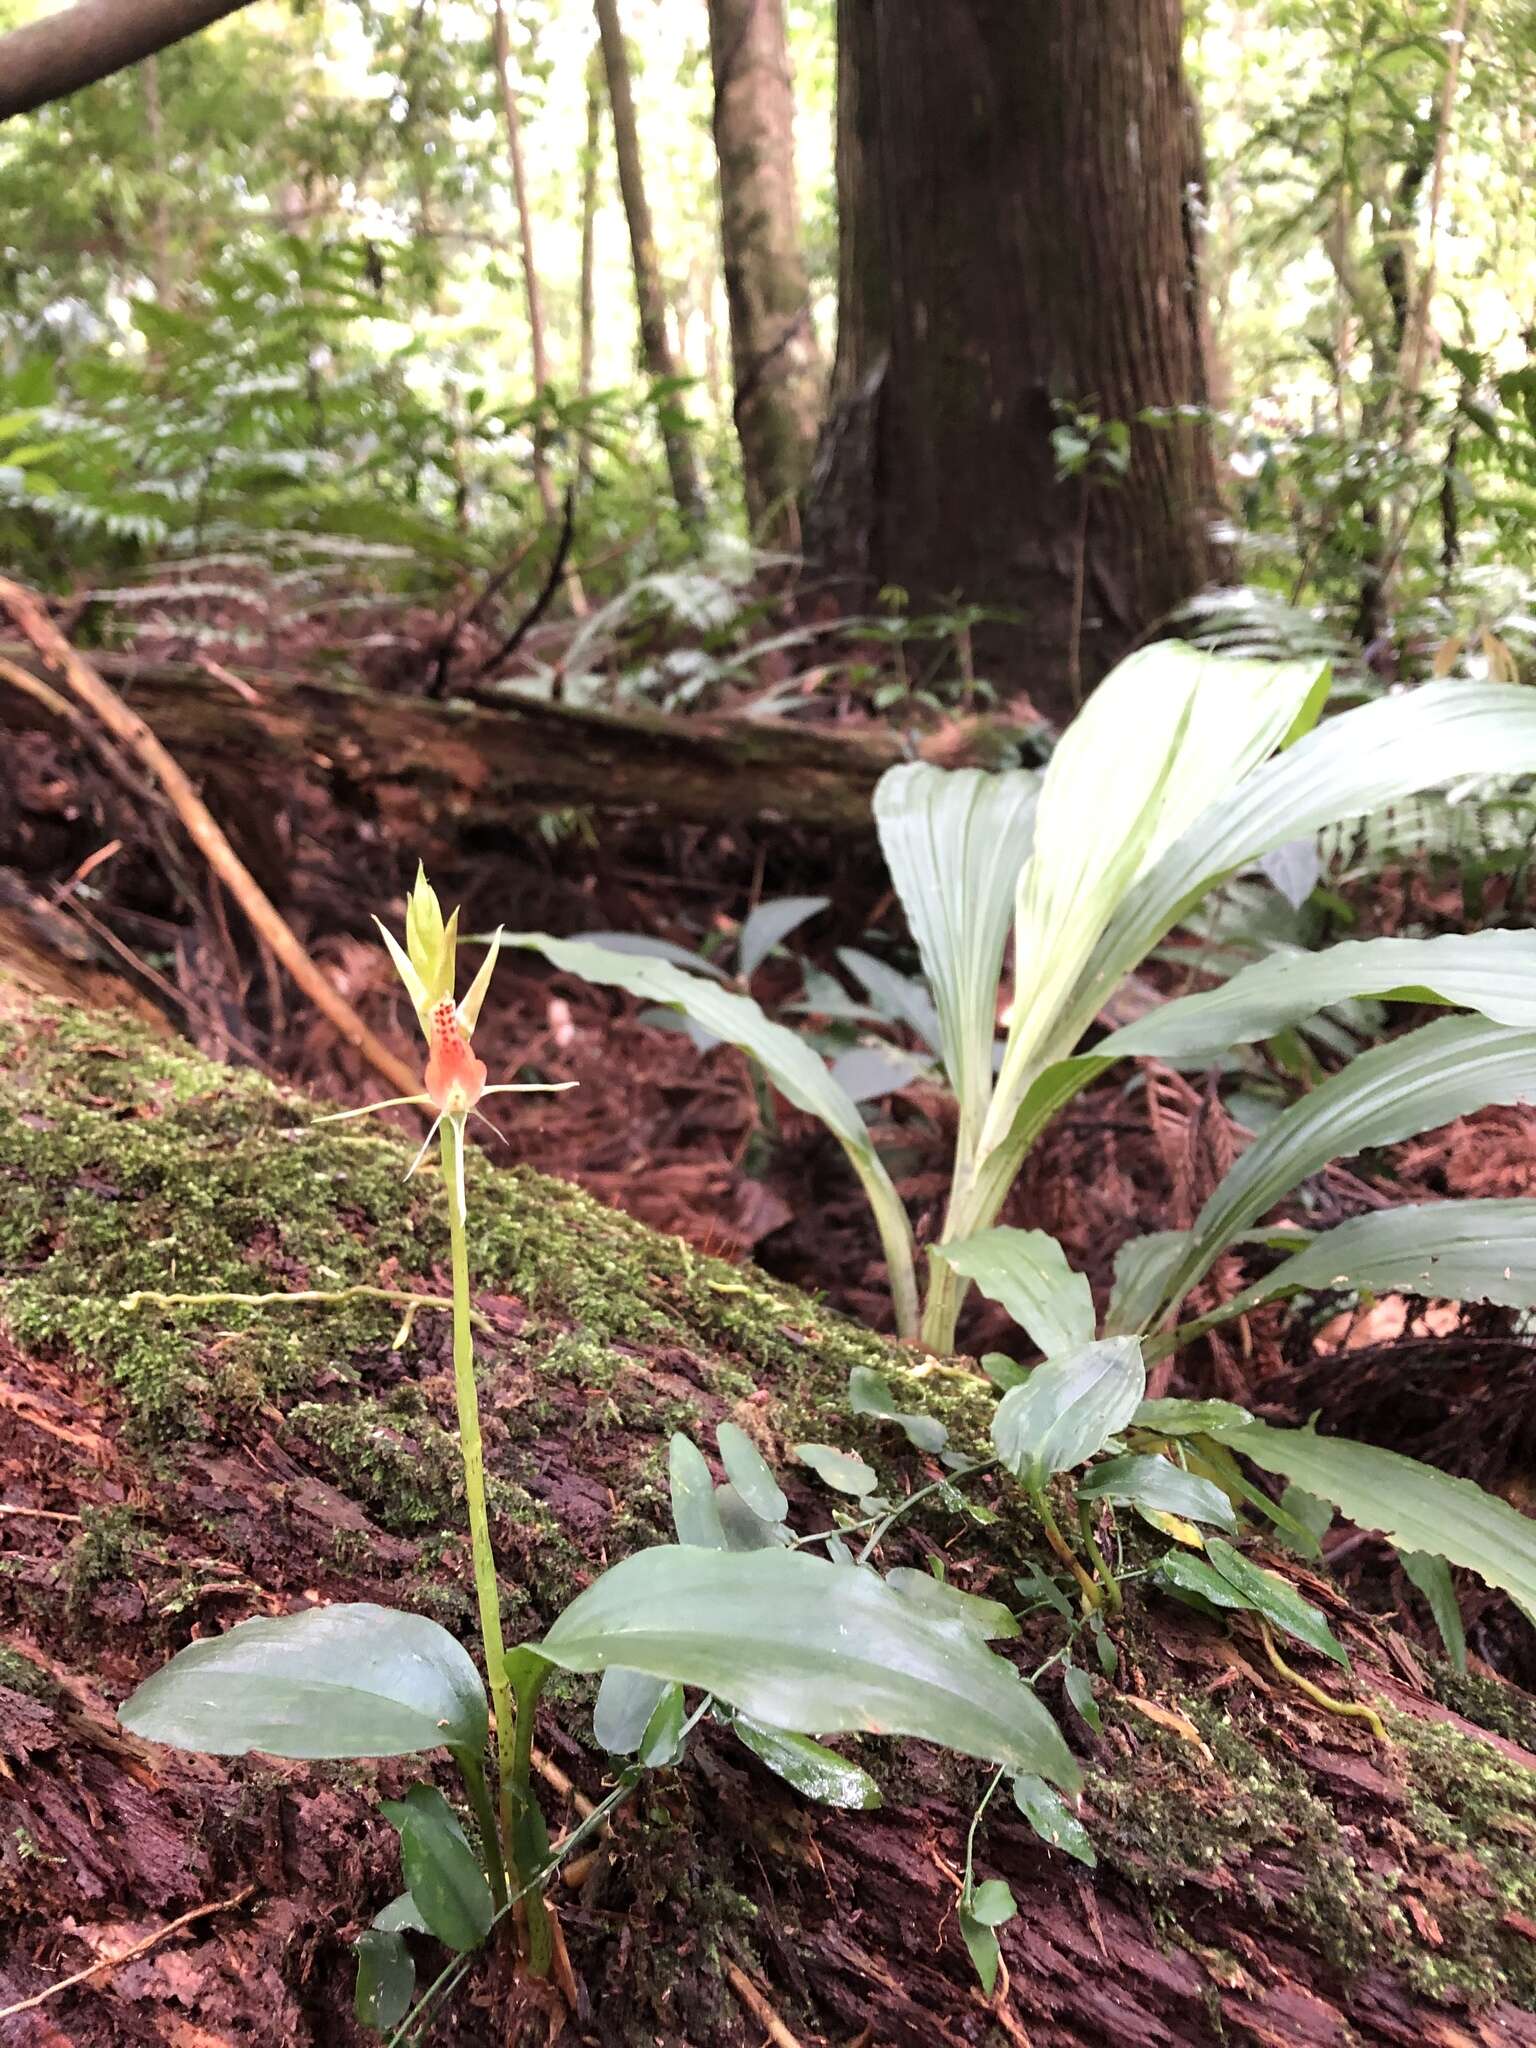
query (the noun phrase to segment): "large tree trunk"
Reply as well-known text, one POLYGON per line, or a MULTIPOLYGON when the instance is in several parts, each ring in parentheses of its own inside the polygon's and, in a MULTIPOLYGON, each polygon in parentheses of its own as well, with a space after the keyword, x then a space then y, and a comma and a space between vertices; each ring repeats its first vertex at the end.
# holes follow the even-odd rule
POLYGON ((1191 163, 1179 0, 1046 0, 1022 13, 1015 0, 956 0, 934 9, 906 0, 838 0, 841 311, 832 411, 819 461, 807 534, 811 553, 870 587, 899 584, 923 607, 956 596, 1017 612, 1017 622, 988 636, 985 653, 1050 716, 1070 713, 1074 646, 1091 683, 1143 629, 1212 575, 1213 470, 1205 427, 1176 410, 1205 402, 1200 308, 1184 194, 1191 163), (1101 444, 1086 476, 1058 481, 1053 432, 1073 409, 1131 425, 1129 473, 1117 475, 1101 444))
POLYGON ((80 4, 46 15, 0 39, 0 121, 61 98, 177 42, 248 4, 250 0, 80 0, 80 4))
POLYGON ((709 0, 722 240, 734 368, 734 417, 741 448, 748 513, 755 533, 769 545, 796 544, 799 536, 798 502, 809 472, 818 425, 820 370, 803 247, 794 160, 794 99, 782 0, 709 0))
MULTIPOLYGON (((315 1766, 185 1756, 123 1735, 112 1707, 188 1637, 319 1598, 404 1603, 472 1634, 445 1317, 423 1310, 399 1350, 389 1304, 120 1306, 133 1288, 188 1294, 386 1286, 442 1294, 448 1249, 438 1189, 403 1176, 406 1143, 312 1127, 307 1104, 144 1035, 127 1020, 40 1003, 0 982, 0 1160, 11 1222, 1 1241, 0 1760, 0 2037, 8 2048, 187 2048, 216 2041, 351 2048, 349 1941, 399 1888, 396 1840, 377 1812, 422 1766, 315 1766), (198 1907, 208 1916, 172 1940, 23 2014, 4 2011, 198 1907)), ((772 2039, 911 2048, 1513 2048, 1535 2044, 1532 1704, 1505 1686, 1422 1671, 1394 1631, 1351 1612, 1328 1583, 1276 1558, 1325 1609, 1355 1658, 1351 1677, 1293 1650, 1310 1674, 1373 1698, 1389 1729, 1384 1743, 1271 1674, 1248 1618, 1211 1622, 1130 1586, 1115 1677, 1093 1677, 1102 1734, 1071 1715, 1055 1670, 1040 1685, 1085 1763, 1081 1816, 1099 1856, 1093 1873, 1045 1848, 1002 1797, 976 1831, 976 1875, 1010 1883, 1020 1911, 999 1933, 1006 1971, 991 2002, 977 1990, 954 1913, 969 1820, 988 1773, 913 1745, 864 1744, 886 1804, 874 1814, 811 1807, 706 1722, 681 1767, 654 1775, 560 1909, 583 2010, 563 2027, 527 2017, 480 1964, 435 2040, 750 2048, 772 2039)), ((846 1410, 851 1368, 884 1371, 901 1408, 940 1413, 963 1448, 983 1437, 992 1395, 974 1375, 936 1372, 760 1274, 703 1257, 552 1181, 471 1161, 482 1407, 509 1636, 531 1640, 599 1566, 667 1534, 666 1432, 681 1427, 710 1452, 721 1420, 746 1425, 781 1475, 798 1529, 830 1527, 829 1500, 787 1449, 805 1438, 860 1451, 899 1495, 939 1475, 897 1432, 846 1410)), ((1001 1599, 1036 1553, 1037 1531, 1005 1488, 980 1482, 1000 1517, 983 1530, 941 1505, 914 1511, 882 1561, 933 1565, 1001 1599)), ((562 1687, 538 1719, 544 1794, 557 1829, 574 1819, 558 1775, 596 1797, 609 1767, 591 1744, 589 1689, 562 1687)), ((1030 1668, 1060 1646, 1062 1622, 1050 1613, 1027 1618, 1017 1653, 1030 1668)))
MULTIPOLYGON (((520 111, 510 69, 511 54, 508 26, 502 0, 493 0, 493 58, 504 119, 518 225, 534 387, 541 400, 550 382, 541 284, 535 258, 533 218, 526 173, 520 111)), ((541 441, 535 441, 534 475, 547 518, 555 518, 558 501, 541 441)))
MULTIPOLYGON (((667 334, 665 294, 657 258, 651 214, 646 194, 628 54, 616 0, 594 0, 613 126, 617 166, 630 237, 643 359, 647 373, 658 383, 677 379, 678 369, 667 334)), ((673 494, 686 527, 701 527, 705 512, 691 432, 679 394, 673 390, 662 399, 662 435, 673 494)))

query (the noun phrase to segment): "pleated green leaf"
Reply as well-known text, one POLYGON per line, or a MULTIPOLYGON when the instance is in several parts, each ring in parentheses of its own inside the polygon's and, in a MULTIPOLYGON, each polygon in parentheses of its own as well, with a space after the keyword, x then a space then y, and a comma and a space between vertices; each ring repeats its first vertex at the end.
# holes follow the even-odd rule
POLYGON ((1536 1200, 1471 1199, 1393 1207, 1355 1218, 1322 1233, 1233 1300, 1227 1312, 1237 1314, 1261 1301, 1289 1293, 1344 1290, 1373 1293, 1397 1290, 1436 1299, 1491 1302, 1510 1308, 1536 1307, 1536 1200))
POLYGON ((1474 1573, 1527 1608, 1536 1607, 1536 1522, 1473 1483, 1392 1451, 1307 1430, 1284 1430, 1252 1420, 1240 1428, 1215 1432, 1230 1448, 1266 1470, 1283 1476, 1333 1504, 1361 1528, 1381 1531, 1401 1550, 1430 1552, 1474 1573))
POLYGON ((1101 1450, 1109 1439, 1131 1421, 1145 1393, 1146 1377, 1140 1341, 1134 1337, 1116 1337, 1095 1342, 1040 1364, 1024 1383, 1005 1394, 994 1414, 991 1437, 1001 1463, 1033 1491, 1056 1473, 1073 1469, 1101 1450))
POLYGON ((934 1253, 976 1284, 988 1298, 999 1303, 1047 1357, 1076 1348, 1093 1340, 1096 1324, 1092 1293, 1087 1277, 1071 1268, 1058 1241, 1044 1231, 997 1227, 936 1248, 934 1253))
POLYGON ((1185 1251, 1166 1286, 1164 1300, 1176 1302, 1200 1279, 1228 1244, 1299 1183, 1334 1159, 1351 1157, 1368 1147, 1390 1144, 1494 1104, 1536 1100, 1536 1031, 1516 1031, 1473 1016, 1443 1019, 1366 1052, 1273 1120, 1226 1174, 1198 1216, 1185 1251))
POLYGON ((875 789, 874 813, 882 850, 905 911, 935 1003, 945 1066, 964 1118, 978 1126, 991 1092, 998 986, 1019 872, 1030 851, 1040 778, 1027 770, 992 775, 976 769, 949 771, 926 764, 905 764, 887 771, 875 789))

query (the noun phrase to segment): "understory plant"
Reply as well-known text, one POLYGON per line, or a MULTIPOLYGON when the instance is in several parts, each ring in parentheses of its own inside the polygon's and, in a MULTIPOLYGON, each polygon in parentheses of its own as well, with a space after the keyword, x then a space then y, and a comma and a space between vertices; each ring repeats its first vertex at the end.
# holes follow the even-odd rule
POLYGON ((1123 1057, 1200 1061, 1273 1036, 1353 997, 1440 1003, 1475 1013, 1438 1021, 1365 1053, 1279 1117, 1235 1169, 1187 1241, 1168 1249, 1146 1320, 1171 1312, 1234 1239, 1326 1161, 1406 1137, 1484 1106, 1536 1095, 1536 934, 1505 932, 1341 943, 1314 955, 1277 954, 1242 969, 1217 988, 1164 1001, 1138 981, 1138 1021, 1094 1040, 1127 979, 1215 887, 1256 863, 1347 819, 1369 819, 1406 798, 1462 779, 1536 772, 1536 697, 1508 683, 1447 679, 1374 701, 1317 723, 1328 692, 1327 663, 1235 660, 1170 641, 1133 654, 1095 692, 1042 771, 981 772, 910 763, 888 770, 875 791, 875 825, 931 990, 930 1030, 959 1114, 942 1236, 921 1269, 910 1221, 856 1103, 800 1034, 768 1018, 751 996, 716 985, 668 960, 625 957, 596 944, 522 933, 503 942, 537 949, 557 967, 672 1007, 755 1058, 790 1102, 821 1119, 841 1143, 869 1198, 887 1262, 897 1330, 937 1351, 951 1350, 969 1274, 950 1251, 993 1227, 1028 1152, 1074 1095, 1123 1057), (1002 980, 1011 935, 1014 985, 1002 980))
POLYGON ((313 1759, 398 1757, 447 1750, 463 1786, 462 1813, 427 1779, 382 1807, 399 1836, 404 1888, 358 1941, 358 2016, 404 2042, 498 1929, 535 1978, 557 1961, 559 1933, 544 1893, 550 1874, 633 1790, 645 1768, 677 1760, 690 1729, 707 1715, 727 1724, 764 1762, 812 1796, 859 1806, 879 1798, 866 1772, 809 1738, 872 1731, 921 1738, 1072 1792, 1080 1773, 1050 1714, 963 1609, 932 1597, 919 1574, 877 1572, 867 1543, 857 1565, 836 1531, 795 1539, 784 1522, 788 1504, 761 1455, 741 1430, 722 1424, 716 1445, 728 1480, 717 1487, 701 1450, 680 1436, 671 1445, 671 1490, 677 1541, 633 1554, 597 1577, 535 1642, 506 1647, 486 1490, 466 1244, 466 1127, 486 1096, 541 1084, 488 1083, 471 1041, 496 955, 493 945, 464 999, 454 1000, 457 914, 445 922, 437 897, 420 874, 409 902, 404 946, 384 935, 428 1042, 422 1094, 398 1099, 436 1112, 413 1173, 438 1132, 451 1247, 454 1380, 483 1673, 454 1636, 428 1617, 371 1603, 332 1603, 239 1624, 223 1635, 193 1642, 128 1698, 119 1719, 134 1734, 197 1752, 313 1759), (533 1722, 542 1690, 554 1670, 601 1675, 596 1733, 621 1763, 613 1789, 592 1814, 552 1846, 533 1784, 533 1722), (435 1936, 456 1956, 416 2007, 410 1934, 435 1936))

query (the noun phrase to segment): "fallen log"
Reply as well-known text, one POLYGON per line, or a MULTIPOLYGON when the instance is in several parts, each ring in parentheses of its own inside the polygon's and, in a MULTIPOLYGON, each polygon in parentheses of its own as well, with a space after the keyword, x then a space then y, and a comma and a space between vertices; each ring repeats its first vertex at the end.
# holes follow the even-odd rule
MULTIPOLYGON (((90 659, 189 772, 254 779, 273 791, 296 776, 317 783, 351 811, 364 802, 392 820, 408 819, 423 832, 443 823, 488 832, 571 806, 654 814, 664 819, 702 823, 791 822, 844 838, 869 836, 874 783, 905 751, 896 735, 877 729, 845 735, 779 722, 600 710, 508 697, 495 705, 384 694, 343 682, 251 671, 241 693, 195 666, 92 652, 90 659)), ((46 703, 0 686, 0 730, 54 727, 59 722, 46 703)), ((41 677, 48 674, 32 647, 6 642, 0 656, 41 677)), ((941 743, 946 761, 955 759, 958 735, 950 731, 941 743)), ((1007 737, 1000 731, 982 742, 995 751, 1007 737)))
MULTIPOLYGON (((63 1008, 0 980, 0 1498, 0 1915, 0 2012, 163 1930, 169 1938, 0 2024, 6 2048, 248 2040, 311 2048, 351 2042, 349 1941, 398 1887, 393 1838, 376 1813, 402 1769, 199 1759, 135 1742, 115 1726, 112 1705, 191 1634, 316 1598, 376 1598, 420 1608, 471 1636, 472 1596, 458 1513, 446 1318, 423 1313, 394 1350, 397 1310, 348 1288, 445 1289, 442 1210, 396 1138, 312 1128, 308 1104, 145 1035, 128 1019, 63 1008), (334 1289, 334 1304, 250 1309, 228 1294, 334 1289), (154 1287, 225 1300, 124 1309, 124 1296, 154 1287)), ((526 2040, 687 2048, 863 2042, 874 2048, 1217 2048, 1464 2048, 1536 2043, 1536 1711, 1510 1687, 1455 1679, 1308 1574, 1388 1739, 1327 1712, 1269 1670, 1256 1636, 1128 1591, 1113 1675, 1094 1669, 1099 1733, 1071 1714, 1055 1671, 1039 1687, 1083 1759, 1093 1872, 1047 1848, 1000 1798, 976 1835, 977 1875, 1007 1879, 1021 1909, 999 1932, 1005 1971, 991 2000, 976 1986, 955 1918, 956 1881, 984 1771, 919 1746, 866 1742, 859 1752, 886 1792, 876 1813, 811 1807, 707 1725, 681 1767, 656 1774, 561 1904, 577 2007, 527 2021, 526 2040)), ((787 1447, 806 1437, 860 1451, 900 1493, 937 1472, 898 1432, 847 1412, 850 1368, 885 1371, 902 1407, 938 1412, 963 1446, 983 1429, 991 1397, 969 1372, 933 1369, 751 1270, 709 1261, 561 1184, 473 1161, 472 1198, 487 1462, 511 1633, 532 1637, 601 1564, 666 1534, 666 1433, 682 1427, 708 1449, 721 1419, 745 1425, 782 1475, 797 1528, 828 1525, 827 1502, 787 1447)), ((986 1531, 944 1506, 916 1516, 889 1561, 941 1562, 956 1583, 1006 1599, 1039 1535, 1012 1494, 993 1488, 986 1531)), ((552 1819, 569 1819, 558 1783, 597 1797, 607 1769, 590 1736, 590 1694, 565 1684, 540 1718, 552 1819)), ((508 2008, 462 1997, 435 2037, 483 2044, 517 2038, 508 2008)), ((1025 1666, 1050 1654, 1060 1621, 1026 1619, 1025 1666)))

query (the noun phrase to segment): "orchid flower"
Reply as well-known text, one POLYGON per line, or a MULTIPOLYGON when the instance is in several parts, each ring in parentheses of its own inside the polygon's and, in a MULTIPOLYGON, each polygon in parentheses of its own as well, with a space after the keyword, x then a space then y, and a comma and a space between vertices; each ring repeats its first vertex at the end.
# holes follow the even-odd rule
POLYGON ((472 1051, 472 1036, 489 986, 499 947, 500 926, 464 999, 454 1001, 459 910, 445 922, 438 898, 419 863, 416 881, 407 902, 405 947, 378 918, 374 920, 414 1007, 428 1047, 423 1093, 381 1100, 322 1117, 320 1122, 341 1121, 395 1107, 422 1106, 437 1114, 405 1178, 415 1174, 445 1118, 455 1128, 456 1199, 459 1217, 465 1214, 463 1135, 468 1118, 475 1117, 494 1129, 476 1107, 484 1097, 500 1093, 557 1092, 577 1085, 573 1082, 546 1084, 487 1083, 487 1067, 472 1051))

